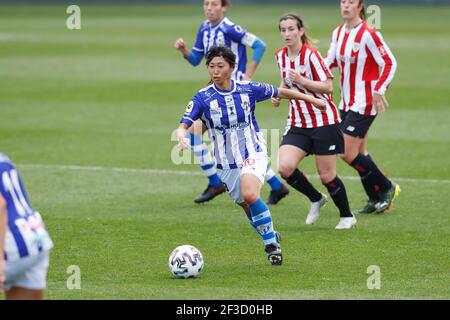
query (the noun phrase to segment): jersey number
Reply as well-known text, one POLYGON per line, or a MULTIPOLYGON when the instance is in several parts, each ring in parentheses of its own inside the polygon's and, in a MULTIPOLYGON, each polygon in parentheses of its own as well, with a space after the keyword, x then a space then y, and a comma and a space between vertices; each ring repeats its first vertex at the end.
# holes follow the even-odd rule
POLYGON ((3 172, 2 181, 6 191, 10 193, 14 203, 17 213, 21 216, 25 216, 29 214, 33 213, 22 191, 22 188, 20 187, 19 178, 17 171, 13 169, 14 170, 3 172))

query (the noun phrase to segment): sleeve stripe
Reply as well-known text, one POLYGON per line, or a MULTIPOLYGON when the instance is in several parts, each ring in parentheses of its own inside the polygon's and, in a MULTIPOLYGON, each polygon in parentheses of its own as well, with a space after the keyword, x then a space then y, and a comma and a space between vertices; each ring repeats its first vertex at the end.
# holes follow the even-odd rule
POLYGON ((374 51, 384 60, 384 64, 382 72, 380 77, 375 86, 374 90, 377 91, 381 90, 382 94, 383 93, 392 80, 396 69, 396 65, 395 58, 392 54, 387 46, 374 31, 368 33, 372 38, 374 42, 376 47, 373 51, 374 51), (385 52, 384 56, 379 47, 384 47, 385 52))

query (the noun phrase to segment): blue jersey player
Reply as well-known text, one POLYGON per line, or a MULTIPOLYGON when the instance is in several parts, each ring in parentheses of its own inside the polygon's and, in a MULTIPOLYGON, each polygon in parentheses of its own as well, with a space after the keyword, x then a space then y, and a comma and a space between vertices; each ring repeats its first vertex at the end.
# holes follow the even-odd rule
POLYGON ((16 169, 7 156, 0 152, 0 290, 3 286, 6 299, 43 299, 49 260, 49 250, 54 246, 39 213, 31 208, 24 186, 16 169))
POLYGON ((274 229, 270 211, 266 203, 260 199, 260 191, 264 181, 268 160, 266 143, 257 123, 254 112, 257 103, 274 97, 292 99, 305 100, 320 108, 325 108, 325 102, 312 96, 308 96, 302 93, 284 88, 277 88, 268 84, 252 82, 240 82, 232 80, 232 76, 236 63, 236 57, 229 47, 223 46, 211 47, 206 56, 206 63, 212 82, 209 86, 199 91, 189 103, 177 131, 177 138, 180 148, 184 149, 189 147, 190 143, 189 139, 185 137, 186 131, 196 120, 200 120, 207 128, 212 142, 219 177, 224 182, 231 197, 244 209, 251 224, 261 236, 265 246, 265 250, 272 265, 281 265, 282 257, 278 234, 274 229))
MULTIPOLYGON (((175 43, 175 48, 180 51, 188 62, 194 66, 199 65, 201 61, 206 54, 210 47, 221 45, 229 47, 236 56, 236 64, 232 74, 232 79, 238 81, 243 80, 250 81, 254 74, 262 58, 266 48, 265 43, 260 39, 225 17, 225 13, 230 4, 228 0, 204 0, 203 6, 205 15, 207 19, 200 25, 194 46, 190 52, 182 38, 177 39, 175 43), (251 47, 253 51, 251 60, 247 65, 247 56, 246 47, 251 47)), ((195 199, 195 203, 201 203, 212 199, 219 194, 225 191, 223 184, 219 178, 214 165, 214 161, 209 152, 208 148, 201 138, 206 129, 198 120, 186 133, 191 143, 191 148, 199 162, 203 171, 208 178, 209 182, 208 186, 202 195, 195 199)), ((269 184, 271 188, 271 192, 267 204, 276 204, 289 193, 288 188, 279 181, 269 164, 266 171, 265 179, 269 184)))

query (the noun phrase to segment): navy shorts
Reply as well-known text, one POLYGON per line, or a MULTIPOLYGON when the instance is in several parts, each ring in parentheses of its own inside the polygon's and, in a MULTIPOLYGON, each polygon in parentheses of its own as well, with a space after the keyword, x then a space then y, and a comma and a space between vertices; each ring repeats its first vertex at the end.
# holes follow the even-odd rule
POLYGON ((375 119, 377 115, 363 115, 359 113, 353 111, 349 111, 345 112, 340 109, 342 121, 340 125, 342 132, 351 136, 363 139, 366 135, 371 125, 375 119))
POLYGON ((289 129, 283 137, 280 145, 292 145, 304 150, 307 154, 324 155, 331 155, 345 153, 343 134, 338 124, 330 125, 315 128, 300 128, 293 126, 289 128, 289 129))

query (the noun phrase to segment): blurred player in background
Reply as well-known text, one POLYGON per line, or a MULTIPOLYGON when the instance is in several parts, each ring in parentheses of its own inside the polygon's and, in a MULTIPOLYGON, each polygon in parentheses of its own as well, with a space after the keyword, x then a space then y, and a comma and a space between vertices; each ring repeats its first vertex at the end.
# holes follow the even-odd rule
MULTIPOLYGON (((286 131, 283 137, 279 151, 279 172, 288 184, 309 198, 311 205, 309 213, 306 219, 306 224, 313 224, 319 217, 319 210, 327 201, 327 197, 316 189, 298 168, 299 163, 309 154, 315 154, 316 167, 322 183, 327 189, 340 213, 340 220, 335 229, 348 229, 356 225, 356 220, 350 210, 345 186, 337 175, 336 168, 337 154, 344 153, 344 140, 339 125, 340 120, 337 109, 332 100, 331 94, 333 89, 332 74, 317 50, 311 46, 311 39, 307 36, 302 19, 296 13, 289 13, 282 16, 279 21, 279 28, 282 39, 285 46, 277 51, 276 58, 281 74, 281 87, 286 87, 320 99, 326 102, 326 107, 323 111, 315 108, 308 102, 297 100, 290 100, 286 131)), ((279 106, 280 102, 278 98, 273 98, 272 101, 275 106, 279 106)))
POLYGON ((44 299, 44 290, 46 286, 46 278, 49 261, 49 252, 53 245, 39 213, 31 208, 28 199, 24 186, 15 167, 6 155, 0 153, 0 290, 2 286, 7 300, 26 299, 44 299))
POLYGON ((338 27, 333 31, 331 44, 325 60, 330 68, 338 67, 340 72, 340 89, 341 95, 340 106, 343 120, 340 126, 344 133, 345 147, 345 153, 343 159, 359 173, 361 181, 368 196, 368 200, 364 208, 356 212, 363 214, 376 212, 382 213, 389 209, 400 192, 400 187, 395 183, 389 180, 377 166, 369 154, 367 148, 368 131, 377 114, 382 113, 388 105, 385 97, 385 93, 394 76, 397 66, 395 58, 379 32, 372 29, 365 21, 364 0, 341 0, 340 6, 344 24, 338 27))
MULTIPOLYGON (((202 59, 206 54, 210 47, 217 45, 224 45, 230 48, 236 56, 236 66, 232 74, 232 79, 237 81, 244 80, 251 80, 262 58, 266 48, 265 43, 260 39, 225 17, 225 13, 230 4, 230 0, 204 0, 203 6, 205 15, 207 19, 200 25, 195 44, 191 51, 187 49, 187 46, 182 38, 177 39, 174 46, 178 50, 182 53, 184 58, 193 66, 199 65, 202 59), (253 52, 252 61, 247 65, 247 60, 246 47, 252 47, 253 52)), ((225 187, 218 177, 213 158, 212 158, 207 146, 202 140, 202 136, 206 129, 200 121, 196 121, 186 133, 191 142, 191 148, 199 162, 203 171, 208 178, 209 182, 208 186, 202 195, 195 199, 196 204, 211 200, 216 196, 225 191, 225 187)), ((269 183, 271 190, 267 203, 270 204, 276 204, 289 193, 288 189, 276 176, 268 164, 265 180, 269 183)))
POLYGON ((282 265, 282 256, 278 234, 274 229, 271 214, 267 205, 260 197, 260 191, 264 181, 268 160, 266 143, 257 123, 254 112, 257 103, 274 97, 285 98, 304 99, 321 107, 325 107, 325 103, 321 100, 287 88, 277 88, 269 84, 250 82, 239 82, 232 79, 232 74, 236 64, 236 55, 226 46, 214 46, 206 53, 206 64, 213 83, 198 92, 189 103, 177 131, 177 139, 182 150, 189 147, 190 141, 185 135, 187 130, 196 120, 200 120, 207 128, 214 147, 214 154, 217 162, 218 174, 227 186, 230 195, 244 210, 251 224, 262 237, 268 258, 272 265, 282 265))

